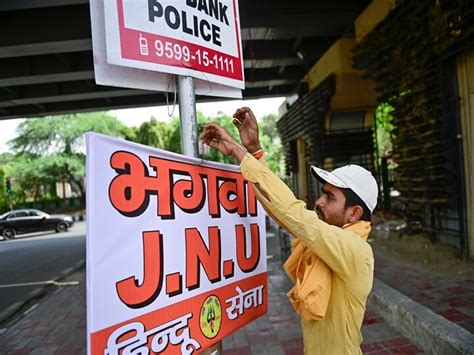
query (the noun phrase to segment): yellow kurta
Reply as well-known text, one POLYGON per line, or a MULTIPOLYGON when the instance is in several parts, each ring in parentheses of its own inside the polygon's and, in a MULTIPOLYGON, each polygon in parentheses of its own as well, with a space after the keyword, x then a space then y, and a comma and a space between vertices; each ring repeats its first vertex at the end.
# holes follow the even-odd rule
POLYGON ((255 188, 257 197, 269 215, 292 235, 300 240, 327 264, 332 271, 331 288, 331 294, 324 320, 310 321, 301 320, 305 354, 361 354, 360 345, 362 341, 361 328, 365 310, 366 301, 372 287, 373 277, 374 259, 371 247, 363 238, 367 236, 370 230, 370 224, 359 222, 343 228, 332 226, 320 220, 315 212, 306 209, 306 204, 302 200, 297 200, 289 188, 272 172, 265 165, 260 163, 250 154, 246 154, 240 165, 241 171, 245 178, 253 183, 255 188))

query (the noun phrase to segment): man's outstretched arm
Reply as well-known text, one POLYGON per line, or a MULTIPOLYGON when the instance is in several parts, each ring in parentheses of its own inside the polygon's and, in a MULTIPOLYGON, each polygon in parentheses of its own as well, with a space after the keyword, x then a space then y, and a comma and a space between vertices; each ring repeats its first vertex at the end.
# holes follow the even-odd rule
POLYGON ((338 227, 329 225, 318 218, 316 212, 306 209, 306 203, 297 199, 289 188, 272 172, 256 160, 252 155, 247 153, 245 147, 238 143, 229 135, 225 129, 216 124, 205 125, 202 137, 203 141, 210 146, 217 149, 225 155, 232 155, 241 165, 241 170, 245 178, 252 182, 255 188, 257 197, 269 215, 291 234, 300 239, 334 271, 342 278, 350 282, 357 272, 365 272, 365 270, 359 270, 362 264, 356 261, 365 256, 360 252, 365 243, 362 239, 351 232, 338 227))

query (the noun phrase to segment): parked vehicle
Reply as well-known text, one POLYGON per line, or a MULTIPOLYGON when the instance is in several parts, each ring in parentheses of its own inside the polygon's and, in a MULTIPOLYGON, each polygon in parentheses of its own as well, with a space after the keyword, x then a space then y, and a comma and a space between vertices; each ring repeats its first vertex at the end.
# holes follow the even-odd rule
POLYGON ((37 209, 22 209, 20 210, 14 210, 6 213, 0 216, 0 232, 5 240, 11 239, 15 238, 16 234, 36 232, 41 231, 54 230, 57 232, 65 232, 74 224, 72 216, 62 215, 50 215, 37 209))

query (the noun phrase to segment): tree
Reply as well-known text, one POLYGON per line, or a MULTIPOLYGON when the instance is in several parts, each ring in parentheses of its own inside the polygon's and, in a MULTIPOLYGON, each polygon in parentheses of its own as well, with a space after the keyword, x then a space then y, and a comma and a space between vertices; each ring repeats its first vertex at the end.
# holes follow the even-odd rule
POLYGON ((129 139, 135 142, 149 146, 158 148, 173 152, 180 153, 181 151, 180 140, 179 119, 174 117, 170 123, 159 121, 152 117, 150 120, 143 123, 138 127, 134 129, 135 134, 133 139, 129 139))
POLYGON ((8 143, 15 153, 15 158, 8 166, 9 175, 14 179, 15 185, 33 195, 35 199, 41 197, 43 193, 42 189, 43 185, 52 185, 59 181, 67 181, 82 199, 84 204, 85 192, 84 186, 85 166, 85 154, 84 133, 92 131, 113 136, 123 137, 131 132, 114 117, 102 112, 90 113, 65 115, 28 119, 21 123, 17 129, 18 136, 8 143))
POLYGON ((280 136, 279 135, 276 124, 278 116, 270 114, 263 117, 262 118, 259 124, 260 128, 259 130, 260 140, 262 148, 266 153, 266 158, 268 166, 272 171, 280 175, 283 175, 282 169, 282 157, 283 153, 280 136))
POLYGON ((73 114, 28 119, 22 122, 17 129, 18 136, 9 142, 10 148, 17 153, 29 153, 37 155, 51 155, 60 153, 69 154, 76 152, 83 152, 84 144, 84 133, 91 131, 108 135, 123 137, 126 128, 120 121, 104 112, 73 114))
POLYGON ((7 165, 10 162, 15 159, 14 154, 13 154, 9 152, 4 152, 6 153, 0 153, 0 167, 7 165))
MULTIPOLYGON (((181 154, 182 150, 181 145, 180 120, 176 116, 171 121, 167 123, 159 121, 153 118, 134 129, 135 133, 134 137, 132 141, 142 144, 181 154)), ((282 148, 276 125, 277 115, 268 115, 263 117, 259 124, 260 126, 260 138, 262 147, 266 152, 266 158, 269 168, 275 172, 280 173, 281 160, 282 156, 282 148)), ((214 117, 209 117, 198 111, 197 114, 198 132, 201 132, 204 125, 211 122, 217 122, 227 130, 233 137, 239 137, 238 131, 232 122, 232 117, 221 112, 214 117)), ((233 157, 225 157, 216 150, 204 148, 204 154, 200 155, 204 159, 224 163, 235 164, 233 157)))
MULTIPOLYGON (((166 123, 152 118, 148 121, 143 123, 137 128, 135 130, 135 137, 134 141, 138 143, 162 149, 180 154, 182 153, 181 138, 180 119, 175 116, 172 120, 166 123)), ((227 116, 220 112, 217 117, 212 118, 204 116, 201 112, 197 112, 198 130, 200 133, 202 125, 214 121, 218 122, 229 130, 236 134, 236 130, 232 123, 230 116, 227 116)), ((224 157, 219 153, 213 150, 203 155, 204 159, 228 163, 234 163, 233 158, 224 157)))
POLYGON ((12 182, 10 165, 15 161, 15 155, 9 152, 5 152, 0 154, 0 214, 10 209, 12 205, 17 202, 22 202, 24 199, 24 192, 20 189, 12 189, 12 185, 15 182, 12 182))
POLYGON ((0 215, 8 209, 8 197, 6 189, 6 178, 4 170, 0 167, 0 215))

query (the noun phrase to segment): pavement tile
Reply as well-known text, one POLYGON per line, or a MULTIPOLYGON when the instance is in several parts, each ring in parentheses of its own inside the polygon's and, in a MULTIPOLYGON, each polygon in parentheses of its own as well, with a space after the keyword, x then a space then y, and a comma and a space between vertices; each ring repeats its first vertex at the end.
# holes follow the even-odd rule
POLYGON ((447 303, 434 299, 432 300, 431 300, 420 302, 421 304, 439 314, 441 312, 449 310, 452 307, 447 303))
POLYGON ((412 294, 411 297, 414 301, 419 302, 427 301, 429 300, 433 300, 433 297, 428 294, 423 292, 419 292, 419 293, 412 294))
POLYGON ((403 337, 392 338, 394 339, 385 340, 381 341, 381 343, 384 347, 388 349, 395 348, 411 344, 410 340, 404 337, 403 337))
POLYGON ((285 353, 285 355, 302 355, 303 353, 303 349, 284 349, 285 353))
POLYGON ((32 336, 30 339, 29 343, 28 341, 28 347, 35 348, 42 342, 43 337, 41 336, 32 336))
POLYGON ((235 348, 234 339, 233 341, 233 336, 228 336, 224 338, 222 342, 222 349, 224 350, 231 349, 235 348))
POLYGON ((444 312, 440 312, 439 314, 451 321, 456 323, 460 323, 466 320, 471 319, 473 318, 469 316, 454 308, 452 308, 444 312))
POLYGON ((391 339, 401 336, 399 332, 394 329, 384 322, 384 323, 371 324, 366 326, 362 326, 362 333, 364 337, 364 342, 372 342, 391 339))
POLYGON ((460 307, 458 308, 461 312, 470 316, 470 317, 474 318, 474 307, 471 307, 467 306, 465 307, 460 307))
POLYGON ((459 324, 467 330, 473 333, 474 333, 474 319, 471 319, 460 322, 459 324))
POLYGON ((433 284, 429 282, 423 282, 425 283, 421 283, 415 286, 418 290, 423 291, 430 290, 434 288, 433 284))
POLYGON ((31 352, 35 349, 29 348, 23 348, 25 349, 17 350, 13 350, 8 352, 9 355, 26 355, 31 354, 31 352))
POLYGON ((275 325, 274 328, 278 338, 282 342, 295 339, 295 338, 299 338, 303 335, 302 334, 299 322, 293 326, 289 327, 290 326, 275 325))
POLYGON ((459 295, 470 294, 474 293, 474 290, 465 287, 459 286, 458 287, 446 288, 455 295, 459 295))
POLYGON ((241 329, 234 333, 232 335, 234 345, 236 348, 239 347, 247 346, 249 345, 247 333, 246 334, 245 328, 241 328, 241 329))
POLYGON ((279 342, 275 342, 267 343, 258 342, 256 343, 252 343, 250 347, 251 349, 251 354, 254 355, 285 355, 285 353, 280 343, 279 342))
POLYGON ((267 330, 272 328, 272 323, 269 319, 268 317, 260 317, 254 321, 257 330, 267 330))
POLYGON ((262 343, 269 343, 274 342, 278 339, 277 338, 275 331, 272 329, 266 329, 262 330, 256 330, 248 331, 247 333, 250 344, 254 344, 255 342, 262 343))
POLYGON ((391 349, 390 350, 392 354, 418 354, 423 353, 423 350, 420 349, 414 345, 407 345, 407 346, 391 349))
POLYGON ((474 280, 465 280, 461 281, 458 281, 457 284, 465 288, 470 288, 468 289, 474 290, 474 280))
POLYGON ((366 314, 363 321, 363 325, 367 325, 372 324, 383 322, 383 318, 380 316, 374 313, 370 313, 372 314, 369 316, 366 314))
POLYGON ((30 338, 28 337, 22 337, 19 341, 14 344, 11 349, 14 350, 20 350, 28 347, 29 348, 31 347, 27 346, 30 341, 30 338))
POLYGON ((281 342, 282 345, 284 349, 303 349, 303 339, 300 335, 300 337, 284 341, 281 342))
POLYGON ((449 304, 453 307, 469 307, 473 305, 474 305, 474 300, 473 302, 472 296, 455 296, 457 297, 444 298, 441 300, 449 304))
POLYGON ((245 347, 241 347, 232 349, 224 350, 223 348, 223 354, 230 355, 240 355, 251 354, 251 350, 250 347, 246 346, 245 347))
POLYGON ((269 315, 269 317, 268 318, 272 325, 278 325, 289 326, 294 325, 295 322, 293 318, 288 314, 284 314, 279 313, 275 315, 269 315))
POLYGON ((361 347, 362 352, 365 353, 370 353, 376 351, 384 350, 384 348, 382 344, 378 342, 373 342, 371 343, 363 343, 361 347))
MULTIPOLYGON (((33 355, 38 355, 53 354, 57 348, 57 346, 51 346, 49 347, 34 348, 30 354, 33 355)), ((77 355, 77 352, 76 353, 77 355)))
POLYGON ((82 353, 83 349, 79 348, 74 349, 68 348, 58 348, 54 353, 54 355, 77 355, 82 353))

